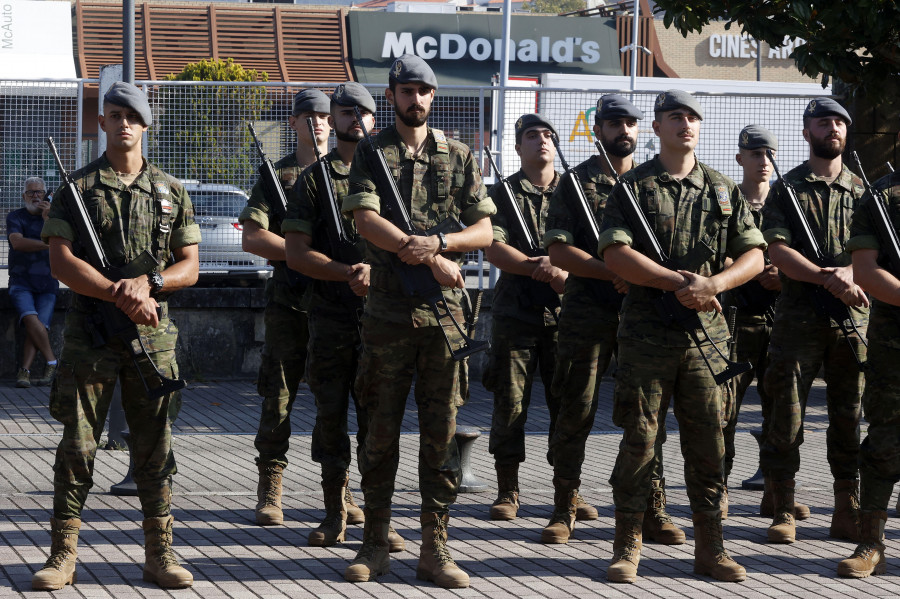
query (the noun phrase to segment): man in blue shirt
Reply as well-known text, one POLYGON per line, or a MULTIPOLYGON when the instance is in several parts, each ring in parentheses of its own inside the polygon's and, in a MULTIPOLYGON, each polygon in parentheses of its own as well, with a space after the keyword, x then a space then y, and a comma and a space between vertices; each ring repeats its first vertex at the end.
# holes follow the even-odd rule
POLYGON ((37 351, 41 352, 47 362, 43 377, 32 381, 38 385, 50 384, 56 369, 57 361, 51 346, 48 333, 59 285, 51 274, 49 260, 49 246, 41 241, 40 234, 51 205, 46 198, 45 182, 40 177, 31 177, 25 180, 23 195, 24 207, 10 212, 6 219, 7 234, 9 243, 9 296, 19 316, 19 323, 25 327, 25 337, 22 364, 17 373, 16 387, 26 388, 32 385, 30 370, 37 351))

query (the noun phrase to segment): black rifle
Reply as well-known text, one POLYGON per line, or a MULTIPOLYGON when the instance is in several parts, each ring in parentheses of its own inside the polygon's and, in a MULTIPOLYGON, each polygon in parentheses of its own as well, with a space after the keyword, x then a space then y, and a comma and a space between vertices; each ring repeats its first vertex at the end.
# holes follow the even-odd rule
MULTIPOLYGON (((252 123, 248 123, 248 127, 255 143, 256 149, 262 162, 258 168, 264 196, 280 222, 286 218, 287 205, 287 199, 272 162, 266 155, 252 123)), ((310 278, 289 268, 284 261, 269 261, 278 262, 284 265, 289 285, 293 287, 301 284, 305 285, 310 282, 310 278)), ((314 134, 312 138, 315 144, 314 134)))
MULTIPOLYGON (((752 363, 732 361, 713 341, 699 316, 698 311, 684 306, 678 299, 673 291, 658 290, 660 294, 654 303, 658 313, 667 325, 677 323, 688 333, 703 358, 715 381, 720 385, 739 375, 752 369, 752 363), (698 330, 702 332, 704 338, 715 350, 727 366, 723 371, 716 372, 703 349, 698 330)), ((642 248, 653 261, 671 270, 678 270, 683 267, 665 254, 642 209, 629 184, 621 182, 601 142, 597 141, 595 145, 604 157, 617 184, 623 191, 627 201, 623 204, 624 216, 634 236, 634 245, 642 248)))
MULTIPOLYGON (((775 313, 775 302, 780 292, 766 289, 757 281, 751 280, 731 290, 736 306, 742 311, 746 312, 752 315, 761 315, 765 317, 766 323, 770 326, 774 323, 775 313)), ((765 259, 766 265, 771 264, 767 256, 765 259)))
MULTIPOLYGON (((345 229, 341 213, 334 190, 327 163, 320 154, 318 146, 314 146, 317 162, 312 165, 313 173, 317 186, 321 213, 325 224, 325 229, 329 247, 328 256, 347 265, 354 265, 363 261, 363 257, 355 243, 351 240, 345 229)), ((357 322, 361 316, 363 308, 363 298, 353 293, 348 284, 340 281, 323 281, 332 291, 343 305, 353 313, 357 322)), ((308 116, 307 121, 311 137, 315 138, 313 122, 308 116)))
MULTIPOLYGON (((410 265, 403 262, 395 255, 392 260, 393 269, 399 277, 404 291, 408 297, 418 297, 429 304, 438 321, 448 347, 454 360, 460 360, 471 354, 489 349, 490 345, 487 340, 476 340, 468 336, 451 312, 440 285, 427 265, 410 265), (454 349, 443 323, 448 317, 463 341, 462 348, 454 349)), ((357 120, 367 141, 363 147, 365 155, 386 214, 386 218, 407 235, 423 235, 428 236, 440 233, 454 233, 462 230, 461 222, 450 216, 434 227, 423 232, 418 230, 413 224, 389 168, 383 151, 369 134, 358 107, 355 109, 357 120)))
MULTIPOLYGON (((149 355, 135 323, 113 303, 95 299, 96 310, 90 318, 93 348, 104 347, 113 338, 118 338, 130 350, 132 359, 149 399, 155 400, 186 387, 186 382, 181 379, 171 379, 162 374, 149 355), (146 378, 142 364, 149 364, 154 374, 150 377, 155 386, 151 387, 146 378)), ((113 266, 108 260, 93 223, 88 213, 80 190, 63 165, 52 137, 48 137, 46 141, 58 166, 63 186, 72 200, 71 206, 67 206, 87 262, 107 279, 114 282, 146 275, 158 268, 159 264, 155 257, 146 249, 130 262, 120 267, 113 266)))
POLYGON ((900 241, 892 224, 886 208, 882 200, 882 194, 871 185, 866 176, 860 160, 855 150, 852 155, 857 165, 858 170, 870 197, 868 204, 873 226, 881 247, 882 254, 886 257, 888 270, 896 277, 900 275, 900 241))
MULTIPOLYGON (((556 134, 550 135, 564 171, 559 183, 565 190, 565 197, 569 199, 569 208, 574 214, 579 225, 575 231, 576 239, 575 246, 586 252, 593 257, 597 257, 600 233, 594 210, 585 196, 581 182, 576 172, 567 162, 563 154, 556 134)), ((624 298, 624 294, 618 292, 611 281, 581 277, 597 300, 602 303, 620 308, 624 298)))
MULTIPOLYGON (((502 174, 494 159, 489 147, 485 145, 484 149, 502 187, 499 197, 499 208, 505 215, 508 223, 512 244, 518 250, 530 257, 546 256, 547 252, 542 247, 533 237, 525 221, 523 214, 507 179, 502 174)), ((558 322, 557 310, 560 306, 559 294, 554 291, 549 283, 540 282, 526 276, 516 275, 526 282, 526 293, 527 297, 523 299, 526 304, 533 306, 541 306, 547 308, 558 322)))
MULTIPOLYGON (((806 258, 820 268, 826 268, 838 266, 833 257, 826 255, 822 252, 807 220, 793 186, 782 177, 771 150, 767 149, 766 153, 774 168, 779 181, 787 197, 787 214, 799 234, 800 248, 806 258)), ((864 368, 864 363, 860 359, 850 338, 851 330, 858 335, 863 345, 867 347, 867 341, 859 332, 847 305, 820 285, 805 283, 814 308, 818 314, 834 320, 850 345, 854 357, 860 369, 864 368)))

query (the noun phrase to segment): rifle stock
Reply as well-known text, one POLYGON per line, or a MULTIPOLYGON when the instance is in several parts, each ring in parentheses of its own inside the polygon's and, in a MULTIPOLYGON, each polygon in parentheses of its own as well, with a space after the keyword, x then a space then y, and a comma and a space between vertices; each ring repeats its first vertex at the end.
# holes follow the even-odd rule
MULTIPOLYGON (((679 301, 674 292, 658 290, 660 294, 654 303, 657 311, 664 323, 668 325, 676 323, 686 331, 694 344, 699 350, 716 383, 720 385, 739 375, 752 369, 750 362, 736 362, 729 358, 711 338, 696 310, 686 307, 679 301), (727 366, 724 370, 717 372, 702 348, 703 340, 709 342, 727 366), (698 334, 698 330, 702 332, 703 339, 698 334)), ((605 160, 619 188, 623 189, 626 199, 623 208, 625 218, 634 235, 634 245, 643 248, 654 262, 672 270, 677 270, 682 267, 666 255, 629 184, 622 183, 601 142, 595 141, 596 146, 605 160)))
MULTIPOLYGON (((135 323, 111 302, 95 300, 96 312, 90 317, 92 340, 94 348, 105 346, 111 338, 119 338, 130 351, 133 363, 149 399, 155 400, 186 387, 184 379, 171 379, 162 374, 149 355, 135 323), (148 363, 152 368, 151 378, 157 385, 150 387, 140 363, 148 363)), ((110 281, 116 281, 148 274, 160 265, 154 256, 146 249, 133 260, 122 267, 115 267, 109 262, 92 221, 89 216, 81 193, 74 181, 63 165, 52 137, 48 137, 46 141, 56 162, 64 186, 72 200, 74 209, 73 224, 88 263, 110 281)))
MULTIPOLYGON (((766 153, 773 166, 779 182, 787 197, 788 217, 800 233, 800 247, 806 258, 820 268, 835 267, 837 265, 833 258, 824 254, 818 245, 792 184, 783 178, 771 150, 767 149, 766 153)), ((863 345, 867 347, 867 340, 858 330, 848 306, 820 285, 804 283, 814 308, 818 314, 833 319, 838 325, 850 347, 860 370, 864 368, 864 362, 860 359, 850 338, 851 330, 858 335, 863 345)))
MULTIPOLYGON (((484 149, 501 186, 499 210, 502 210, 508 221, 513 246, 528 257, 546 256, 547 252, 538 243, 531 234, 508 180, 504 178, 494 159, 493 155, 489 147, 485 145, 484 149)), ((532 305, 546 307, 558 322, 557 310, 560 306, 560 297, 552 288, 549 283, 544 283, 525 276, 518 275, 526 282, 528 298, 524 298, 532 305)))
MULTIPOLYGON (((395 255, 392 259, 392 267, 399 277, 405 294, 410 297, 419 297, 429 305, 438 321, 448 348, 454 360, 461 360, 469 355, 489 349, 490 345, 487 340, 475 340, 469 336, 452 314, 441 287, 428 265, 410 265, 403 262, 395 255), (454 349, 443 323, 448 318, 463 341, 463 347, 454 349)), ((387 213, 386 218, 407 235, 433 235, 439 233, 454 233, 462 230, 462 225, 455 218, 449 217, 434 227, 423 232, 418 230, 413 224, 386 161, 383 151, 370 136, 358 107, 355 108, 357 121, 363 130, 365 141, 364 150, 365 156, 383 205, 387 213)))

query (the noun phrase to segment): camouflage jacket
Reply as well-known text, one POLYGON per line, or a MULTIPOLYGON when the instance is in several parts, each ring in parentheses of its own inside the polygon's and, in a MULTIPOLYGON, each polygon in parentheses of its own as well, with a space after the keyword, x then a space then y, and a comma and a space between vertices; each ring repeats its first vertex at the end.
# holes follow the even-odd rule
MULTIPOLYGON (((766 311, 772 299, 777 298, 778 292, 766 290, 757 280, 751 280, 742 285, 725 293, 723 307, 737 306, 737 324, 744 326, 753 326, 767 324, 766 311)), ((750 210, 757 228, 761 229, 762 213, 761 208, 755 209, 751 207, 750 210)))
MULTIPOLYGON (((425 149, 417 156, 410 155, 393 125, 378 132, 375 142, 383 149, 388 166, 408 209, 413 225, 421 231, 432 228, 452 215, 467 226, 496 213, 496 207, 486 192, 479 167, 468 147, 454 140, 447 140, 441 131, 429 127, 425 149)), ((365 310, 378 318, 418 326, 440 326, 429 305, 420 298, 406 296, 393 266, 399 260, 396 255, 366 242, 366 255, 371 267, 371 283, 365 310)), ((350 195, 344 198, 342 209, 347 214, 359 209, 373 210, 382 215, 382 203, 366 158, 367 141, 358 145, 350 171, 350 195)), ((461 292, 444 288, 444 295, 455 317, 461 318, 461 292)), ((444 257, 461 263, 464 255, 448 253, 444 257)))
MULTIPOLYGON (((563 300, 563 311, 567 318, 603 319, 611 323, 618 323, 622 295, 616 292, 611 281, 604 281, 571 275, 567 278, 563 300)), ((551 198, 546 231, 543 241, 545 248, 557 242, 580 246, 578 240, 585 225, 579 222, 571 206, 576 200, 567 193, 565 185, 560 185, 551 198)), ((598 156, 592 156, 573 169, 580 180, 585 197, 593 207, 596 220, 601 223, 608 196, 615 185, 615 179, 604 173, 598 156)), ((595 257, 597 248, 580 247, 595 257)))
MULTIPOLYGON (((830 185, 813 174, 806 161, 783 176, 793 186, 805 215, 823 254, 832 257, 838 266, 851 265, 851 257, 845 246, 850 238, 851 220, 864 191, 863 182, 844 165, 840 174, 830 185)), ((799 251, 799 244, 794 232, 794 224, 788 219, 787 198, 782 185, 776 184, 771 189, 763 210, 765 240, 769 243, 780 241, 799 251)), ((776 305, 776 320, 784 315, 801 321, 818 322, 824 318, 815 311, 808 292, 808 284, 790 279, 782 273, 782 290, 776 305)), ((868 308, 849 308, 857 325, 865 325, 868 319, 868 308)), ((838 325, 832 321, 832 326, 838 325)))
MULTIPOLYGON (((683 268, 707 277, 723 270, 726 256, 734 259, 753 248, 765 248, 765 242, 737 185, 730 179, 697 161, 693 170, 681 180, 673 178, 665 169, 657 156, 621 176, 622 185, 630 185, 664 252, 683 268), (705 243, 712 251, 702 249, 705 243)), ((654 306, 654 300, 660 296, 659 290, 632 284, 624 303, 619 336, 667 347, 690 347, 692 342, 687 332, 677 323, 665 324, 654 306)), ((616 243, 633 244, 633 235, 622 208, 626 199, 623 187, 616 186, 608 199, 601 229, 599 252, 616 243)), ((703 312, 699 314, 713 342, 719 343, 728 337, 725 318, 717 312, 703 312)), ((639 245, 635 250, 644 251, 639 245)))
MULTIPOLYGON (((322 200, 317 183, 314 169, 312 165, 304 170, 288 198, 287 214, 282 226, 283 233, 296 232, 303 233, 312 237, 312 247, 327 255, 331 254, 326 229, 327 225, 320 208, 322 200)), ((309 309, 339 317, 347 314, 338 303, 340 299, 335 293, 332 284, 347 285, 343 282, 322 281, 313 279, 310 289, 309 309)), ((322 158, 327 164, 335 197, 339 211, 341 202, 348 192, 350 167, 344 163, 335 148, 322 158)), ((364 252, 364 244, 356 231, 354 221, 347 214, 341 214, 345 231, 352 240, 357 242, 361 256, 364 252)))
MULTIPOLYGON (((900 349, 900 308, 873 298, 867 335, 868 342, 874 342, 896 349, 900 349)), ((859 249, 882 249, 881 245, 872 224, 872 218, 867 204, 874 200, 867 192, 860 201, 858 209, 854 212, 851 225, 850 238, 845 249, 848 254, 859 249)), ((886 202, 888 216, 895 231, 900 233, 900 173, 895 172, 876 181, 873 186, 877 190, 882 192, 882 197, 886 202)), ((900 278, 900 273, 892 273, 895 277, 900 278)))
MULTIPOLYGON (((535 304, 530 298, 530 286, 535 283, 530 277, 502 271, 495 287, 492 312, 495 317, 508 317, 537 325, 556 326, 556 320, 548 308, 535 304)), ((557 172, 551 184, 544 189, 539 189, 529 181, 521 169, 507 179, 528 228, 536 243, 541 244, 544 235, 549 207, 549 199, 560 181, 557 172)), ((501 210, 492 218, 494 241, 511 244, 508 215, 501 210)), ((496 183, 489 191, 489 195, 497 205, 501 205, 497 199, 502 190, 502 184, 496 183)))
MULTIPOLYGON (((272 278, 266 283, 266 296, 268 301, 273 301, 295 310, 305 311, 307 298, 305 296, 309 279, 298 274, 291 275, 296 284, 292 285, 289 279, 289 271, 284 261, 272 261, 274 271, 272 278)), ((247 205, 239 216, 240 223, 251 219, 262 228, 283 237, 281 219, 264 193, 262 182, 258 180, 252 189, 247 205)), ((293 151, 273 164, 277 175, 281 182, 286 198, 290 198, 292 190, 300 174, 307 165, 299 165, 296 155, 293 151)))
MULTIPOLYGON (((189 196, 180 182, 149 162, 131 185, 126 188, 104 155, 71 175, 82 194, 88 214, 93 222, 105 254, 112 266, 123 266, 147 249, 160 262, 160 271, 175 262, 171 250, 199 243, 201 239, 199 226, 194 222, 194 211, 189 196)), ((48 218, 41 233, 42 239, 46 241, 51 237, 59 237, 72 241, 76 256, 83 257, 83 251, 73 224, 74 203, 65 187, 60 187, 55 194, 48 218)), ((76 294, 73 304, 74 309, 81 311, 92 309, 93 299, 76 294)))

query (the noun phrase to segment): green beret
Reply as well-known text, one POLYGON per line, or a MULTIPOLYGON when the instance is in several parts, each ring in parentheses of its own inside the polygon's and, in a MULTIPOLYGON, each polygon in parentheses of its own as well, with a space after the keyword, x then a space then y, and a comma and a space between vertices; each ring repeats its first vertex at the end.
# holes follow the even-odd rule
POLYGON ((846 109, 833 99, 825 97, 819 97, 810 101, 804 112, 804 117, 815 118, 827 116, 837 116, 843 119, 848 126, 852 124, 852 120, 846 109))
POLYGON ((362 84, 355 82, 349 81, 338 86, 334 91, 331 97, 331 101, 338 105, 346 107, 352 107, 357 106, 374 114, 376 111, 376 104, 370 92, 362 84))
POLYGON ((529 113, 522 116, 515 122, 515 139, 517 144, 520 144, 524 133, 528 129, 539 126, 544 126, 551 130, 554 135, 557 135, 556 128, 550 120, 538 114, 529 113))
POLYGON ((421 82, 436 90, 438 87, 436 76, 430 66, 421 58, 412 54, 404 54, 395 60, 390 69, 389 81, 398 83, 421 82))
POLYGON ((778 146, 778 142, 777 138, 772 132, 761 126, 757 125, 748 125, 741 130, 739 137, 739 148, 750 150, 761 148, 767 148, 777 152, 778 146))
POLYGON ((105 95, 103 101, 114 105, 133 109, 141 117, 144 126, 148 127, 152 125, 152 112, 147 98, 144 92, 132 84, 126 82, 118 81, 111 86, 105 95))
POLYGON ((643 112, 627 99, 619 94, 608 94, 603 96, 598 100, 595 115, 595 121, 608 120, 624 118, 632 118, 640 120, 644 118, 643 112))
POLYGON ((659 94, 656 99, 654 107, 654 112, 667 112, 675 110, 679 108, 685 108, 693 112, 702 120, 703 118, 703 111, 698 101, 689 93, 682 90, 672 89, 659 94))
POLYGON ((330 114, 330 100, 320 89, 311 88, 302 90, 295 95, 292 114, 295 116, 303 112, 310 112, 330 114))

